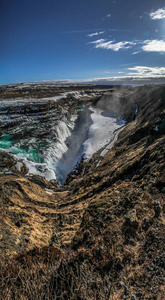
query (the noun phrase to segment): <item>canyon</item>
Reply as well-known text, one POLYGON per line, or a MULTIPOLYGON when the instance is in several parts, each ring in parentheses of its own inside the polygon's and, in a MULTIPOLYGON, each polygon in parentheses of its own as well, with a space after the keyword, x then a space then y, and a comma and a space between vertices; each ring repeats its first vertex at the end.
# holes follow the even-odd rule
POLYGON ((55 85, 37 84, 23 84, 0 87, 0 126, 1 130, 0 145, 0 225, 1 281, 2 299, 22 299, 159 299, 164 299, 164 266, 165 199, 165 85, 149 85, 134 87, 78 85, 55 85), (33 281, 36 275, 40 292, 33 281), (24 287, 28 278, 29 290, 24 287), (42 288, 38 283, 42 281, 42 288))

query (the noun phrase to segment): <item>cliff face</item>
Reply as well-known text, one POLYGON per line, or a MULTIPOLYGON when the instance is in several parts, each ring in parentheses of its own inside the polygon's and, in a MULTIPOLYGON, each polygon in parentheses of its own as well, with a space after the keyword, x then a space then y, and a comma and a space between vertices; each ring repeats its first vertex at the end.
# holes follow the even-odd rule
MULTIPOLYGON (((101 155, 102 149, 93 155, 89 162, 81 162, 76 172, 72 172, 67 178, 67 182, 63 187, 58 187, 55 181, 50 182, 36 176, 30 177, 24 176, 24 168, 20 171, 16 170, 13 174, 1 175, 0 182, 1 197, 0 244, 1 253, 5 253, 9 255, 19 254, 16 259, 22 264, 22 253, 28 259, 37 255, 39 261, 42 252, 28 252, 36 247, 41 249, 46 246, 51 249, 54 247, 58 253, 63 259, 51 276, 50 300, 58 296, 64 299, 164 299, 164 266, 165 197, 165 86, 146 86, 134 88, 131 92, 121 96, 119 92, 112 97, 106 95, 96 100, 95 105, 102 109, 106 106, 109 113, 123 115, 127 123, 120 133, 114 147, 103 156, 101 155), (84 292, 85 286, 83 279, 84 274, 89 274, 89 279, 85 279, 88 291, 84 292), (71 288, 72 284, 76 291, 73 297, 71 288), (100 291, 100 284, 103 284, 102 295, 100 291), (61 296, 61 290, 65 290, 65 295, 61 296), (78 289, 77 281, 82 282, 78 289), (65 257, 69 251, 70 255, 65 257)), ((16 163, 8 154, 0 153, 0 168, 9 167, 13 170, 16 163)))

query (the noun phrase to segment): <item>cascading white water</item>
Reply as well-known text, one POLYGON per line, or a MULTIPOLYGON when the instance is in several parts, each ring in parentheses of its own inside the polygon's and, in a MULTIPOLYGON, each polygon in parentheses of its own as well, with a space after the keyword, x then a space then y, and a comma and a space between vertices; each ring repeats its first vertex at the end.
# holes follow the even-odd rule
POLYGON ((89 127, 91 123, 90 113, 89 109, 85 109, 85 110, 79 113, 78 118, 75 123, 74 121, 76 117, 72 118, 72 122, 64 121, 66 122, 60 121, 56 130, 57 135, 57 139, 55 143, 50 146, 45 152, 44 155, 46 159, 45 160, 49 168, 55 170, 57 180, 59 184, 63 184, 65 182, 67 175, 71 172, 75 165, 77 161, 78 157, 81 152, 81 148, 84 141, 86 140, 89 127))
POLYGON ((59 120, 55 128, 56 138, 55 142, 51 142, 53 143, 43 152, 43 154, 45 162, 50 169, 53 169, 56 175, 57 180, 59 181, 58 179, 59 177, 58 162, 67 151, 68 150, 68 146, 66 142, 66 140, 71 134, 75 124, 76 116, 73 116, 71 120, 69 121, 65 118, 62 119, 64 120, 59 120))
MULTIPOLYGON (((5 102, 5 106, 10 108, 12 118, 10 119, 3 108, 1 113, 2 117, 2 127, 8 117, 9 129, 4 129, 5 133, 0 140, 0 147, 7 151, 16 155, 17 159, 25 163, 29 170, 28 174, 35 174, 40 176, 44 176, 47 180, 57 179, 59 185, 64 184, 67 176, 73 169, 78 161, 82 158, 89 160, 95 152, 103 148, 102 153, 106 152, 104 148, 108 149, 113 146, 113 141, 115 141, 116 135, 115 131, 123 125, 116 117, 106 111, 107 102, 103 108, 93 107, 85 107, 81 106, 77 113, 71 109, 73 102, 65 102, 63 106, 60 106, 60 112, 57 111, 57 107, 54 107, 53 102, 44 112, 44 107, 50 99, 42 99, 41 103, 37 102, 30 104, 19 100, 19 105, 14 100, 10 102, 5 102), (22 121, 20 126, 18 121, 15 120, 16 115, 22 121), (10 122, 11 119, 16 121, 11 127, 10 122), (19 109, 19 114, 17 114, 19 109)), ((74 91, 74 95, 79 98, 81 96, 74 91)))

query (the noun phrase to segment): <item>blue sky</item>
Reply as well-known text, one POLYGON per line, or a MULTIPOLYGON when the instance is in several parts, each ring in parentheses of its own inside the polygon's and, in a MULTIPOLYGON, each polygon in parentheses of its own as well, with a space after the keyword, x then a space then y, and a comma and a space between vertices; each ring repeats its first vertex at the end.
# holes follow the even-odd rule
POLYGON ((160 78, 165 81, 165 2, 161 0, 88 0, 0 0, 0 84, 31 81, 50 80, 86 80, 95 81, 96 78, 103 79, 103 83, 113 80, 128 78, 133 79, 138 77, 143 78, 160 78))

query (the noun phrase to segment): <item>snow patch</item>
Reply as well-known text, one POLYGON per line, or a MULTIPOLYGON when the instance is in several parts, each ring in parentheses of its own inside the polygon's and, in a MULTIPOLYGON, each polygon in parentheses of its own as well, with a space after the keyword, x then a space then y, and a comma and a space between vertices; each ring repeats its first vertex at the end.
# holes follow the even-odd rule
POLYGON ((88 136, 87 140, 83 143, 83 156, 85 160, 89 160, 92 156, 95 153, 99 150, 104 147, 108 144, 107 152, 110 148, 110 143, 112 147, 113 146, 113 142, 115 142, 115 136, 117 140, 117 137, 115 131, 121 127, 125 122, 122 120, 120 120, 114 116, 110 115, 109 113, 98 108, 94 108, 92 107, 90 108, 92 112, 91 117, 93 123, 89 128, 88 136))

